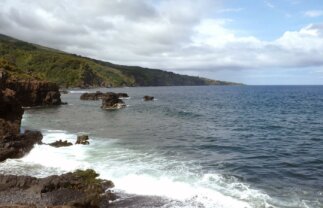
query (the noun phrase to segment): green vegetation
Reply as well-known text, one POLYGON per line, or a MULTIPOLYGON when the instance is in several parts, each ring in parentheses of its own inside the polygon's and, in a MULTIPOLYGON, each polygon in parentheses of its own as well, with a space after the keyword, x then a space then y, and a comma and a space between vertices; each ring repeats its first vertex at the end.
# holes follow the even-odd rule
POLYGON ((51 81, 56 83, 63 87, 92 87, 103 86, 107 87, 128 86, 157 86, 190 85, 230 85, 234 83, 211 80, 202 78, 177 74, 160 70, 143 68, 139 67, 118 65, 75 55, 33 44, 25 42, 0 34, 0 68, 6 68, 13 76, 20 78, 32 78, 51 81))
POLYGON ((94 170, 90 169, 83 170, 77 169, 73 174, 83 182, 81 183, 87 184, 85 185, 101 184, 102 180, 97 178, 99 175, 94 170))

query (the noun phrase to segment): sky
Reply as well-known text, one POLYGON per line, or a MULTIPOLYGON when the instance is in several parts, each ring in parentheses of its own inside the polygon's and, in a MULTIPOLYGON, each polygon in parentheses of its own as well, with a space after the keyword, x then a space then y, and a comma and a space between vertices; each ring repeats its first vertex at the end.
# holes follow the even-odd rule
POLYGON ((172 71, 176 73, 194 75, 214 79, 238 82, 254 85, 312 85, 323 84, 323 0, 317 0, 54 0, 0 0, 0 33, 8 35, 26 41, 81 55, 125 65, 135 65, 172 71))

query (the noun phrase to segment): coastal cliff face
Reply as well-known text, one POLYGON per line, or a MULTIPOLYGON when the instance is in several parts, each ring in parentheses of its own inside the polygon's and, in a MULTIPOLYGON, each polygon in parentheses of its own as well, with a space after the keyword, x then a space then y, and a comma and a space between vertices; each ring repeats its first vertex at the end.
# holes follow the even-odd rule
POLYGON ((20 134, 20 128, 22 116, 24 112, 20 103, 15 97, 16 93, 12 90, 6 88, 5 90, 0 89, 0 162, 5 160, 9 158, 18 158, 22 157, 31 150, 36 143, 41 143, 42 137, 41 133, 37 131, 26 131, 22 134, 20 134))
POLYGON ((16 93, 16 97, 21 103, 24 107, 40 106, 45 105, 58 105, 62 104, 60 96, 59 88, 56 84, 44 81, 30 80, 14 80, 10 79, 6 81, 6 87, 15 91, 16 93))
POLYGON ((19 102, 15 97, 15 93, 13 90, 7 89, 3 89, 5 90, 0 90, 0 137, 9 136, 19 134, 20 130, 20 126, 23 113, 24 112, 19 102))
POLYGON ((13 76, 10 76, 4 68, 0 68, 0 89, 3 89, 7 88, 15 92, 15 97, 20 103, 24 107, 28 107, 48 105, 58 105, 63 104, 61 100, 60 96, 59 88, 57 84, 45 81, 41 81, 33 79, 18 79, 13 76))
MULTIPOLYGON (((39 88, 28 85, 27 86, 19 82, 15 84, 11 81, 5 71, 0 69, 0 162, 5 160, 9 158, 18 158, 22 157, 31 150, 36 143, 41 143, 42 138, 42 134, 38 131, 26 131, 22 134, 20 133, 21 121, 24 111, 22 107, 22 104, 33 106, 39 104, 34 100, 29 100, 29 96, 34 93, 38 95, 42 93, 37 92, 37 90, 41 90, 39 88), (13 88, 17 90, 18 91, 14 91, 13 88)), ((46 92, 49 89, 45 89, 46 92)))

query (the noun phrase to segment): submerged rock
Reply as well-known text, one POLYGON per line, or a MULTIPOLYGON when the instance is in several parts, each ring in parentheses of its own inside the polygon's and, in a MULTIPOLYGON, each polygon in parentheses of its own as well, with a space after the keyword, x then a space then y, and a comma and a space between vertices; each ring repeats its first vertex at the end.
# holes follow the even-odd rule
POLYGON ((62 141, 63 140, 59 140, 57 141, 56 141, 52 143, 49 144, 50 146, 57 147, 57 148, 60 147, 72 146, 73 144, 72 143, 67 141, 68 140, 62 141))
POLYGON ((81 135, 77 137, 77 140, 75 144, 89 145, 89 140, 88 142, 89 138, 88 135, 81 135))
POLYGON ((10 204, 10 207, 20 206, 24 206, 26 207, 34 205, 37 207, 49 207, 58 206, 71 207, 98 208, 103 201, 107 203, 117 197, 111 192, 104 192, 108 189, 113 187, 114 185, 111 181, 98 179, 98 174, 94 171, 89 169, 87 170, 78 170, 72 173, 67 173, 59 176, 55 175, 40 179, 34 177, 28 176, 0 175, 0 204, 10 204))
POLYGON ((154 97, 152 96, 147 96, 147 95, 143 97, 144 101, 153 101, 154 99, 154 97))
POLYGON ((102 100, 102 104, 101 108, 104 109, 118 109, 126 107, 125 103, 121 100, 117 94, 113 93, 108 96, 104 97, 102 100))

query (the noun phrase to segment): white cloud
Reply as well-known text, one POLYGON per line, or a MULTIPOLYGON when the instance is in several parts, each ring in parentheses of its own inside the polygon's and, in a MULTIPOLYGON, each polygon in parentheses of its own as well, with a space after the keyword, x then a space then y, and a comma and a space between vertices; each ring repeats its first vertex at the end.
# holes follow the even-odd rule
POLYGON ((253 36, 241 36, 229 27, 233 20, 215 18, 212 14, 222 10, 221 1, 207 0, 196 1, 192 0, 167 0, 158 2, 150 0, 143 1, 127 0, 94 0, 90 1, 82 0, 59 0, 55 1, 35 0, 31 2, 20 0, 2 0, 0 4, 0 33, 4 33, 21 39, 78 54, 121 64, 139 65, 149 67, 171 70, 178 72, 188 72, 202 75, 220 69, 236 69, 269 68, 277 67, 284 68, 294 68, 323 66, 323 24, 314 24, 301 28, 297 31, 287 31, 276 40, 270 41, 265 41, 253 36))
POLYGON ((275 6, 271 1, 267 0, 264 1, 264 2, 266 6, 273 9, 274 7, 275 9, 275 6))
POLYGON ((323 10, 310 10, 305 12, 304 11, 304 16, 310 17, 315 18, 313 17, 318 17, 323 16, 323 10))

